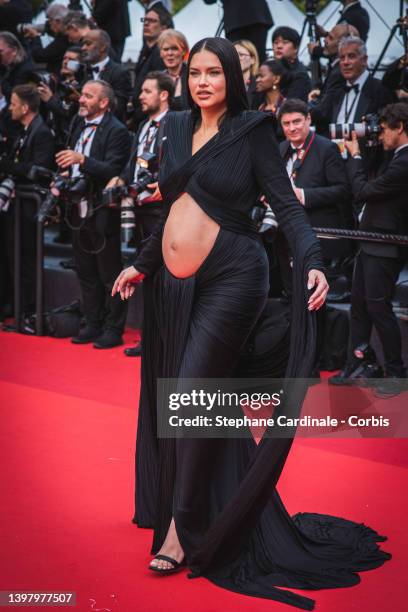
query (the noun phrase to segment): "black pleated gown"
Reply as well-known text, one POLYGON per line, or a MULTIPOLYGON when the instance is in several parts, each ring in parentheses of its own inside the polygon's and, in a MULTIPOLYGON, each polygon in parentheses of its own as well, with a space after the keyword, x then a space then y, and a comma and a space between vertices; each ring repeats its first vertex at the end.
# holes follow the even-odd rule
MULTIPOLYGON (((289 321, 284 313, 276 313, 263 363, 256 364, 260 376, 307 379, 313 366, 316 340, 315 314, 307 311, 307 274, 311 268, 323 269, 319 244, 294 194, 281 161, 270 118, 259 112, 246 112, 224 121, 219 133, 192 157, 193 120, 189 112, 169 114, 166 121, 166 137, 159 181, 165 204, 162 220, 136 260, 135 267, 147 275, 143 283, 145 315, 143 333, 142 378, 136 453, 136 511, 134 521, 141 527, 154 528, 152 553, 158 553, 173 517, 192 577, 204 576, 219 586, 244 594, 277 600, 311 611, 315 601, 279 587, 314 589, 352 586, 360 580, 357 572, 380 566, 390 555, 380 549, 377 543, 385 539, 369 527, 337 517, 306 513, 289 516, 275 488, 293 440, 264 437, 258 446, 252 439, 166 439, 156 437, 156 378, 219 378, 245 374, 253 377, 249 362, 240 357, 249 337, 254 334, 264 318, 268 291, 268 267, 266 255, 248 215, 259 193, 263 192, 272 206, 289 243, 294 258, 293 273, 294 292, 289 321), (161 251, 162 230, 171 204, 186 190, 212 219, 218 222, 221 228, 211 252, 195 275, 185 279, 175 278, 164 266, 161 251)), ((305 391, 304 387, 287 389, 284 410, 293 415, 299 414, 305 391)))

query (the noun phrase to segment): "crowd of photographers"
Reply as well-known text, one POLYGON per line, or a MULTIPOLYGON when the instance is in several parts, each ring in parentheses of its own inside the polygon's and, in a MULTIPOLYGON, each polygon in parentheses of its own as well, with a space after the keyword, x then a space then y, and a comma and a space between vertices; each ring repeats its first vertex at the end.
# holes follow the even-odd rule
MULTIPOLYGON (((161 208, 157 179, 159 154, 166 112, 188 110, 187 71, 188 41, 184 33, 175 30, 167 2, 144 2, 143 46, 136 64, 130 68, 120 62, 125 40, 129 33, 128 0, 93 0, 93 17, 86 17, 72 1, 68 7, 53 2, 48 8, 45 26, 33 25, 30 1, 0 0, 0 128, 1 147, 0 168, 0 306, 6 316, 12 302, 15 207, 11 204, 17 189, 21 200, 22 309, 26 317, 35 310, 36 222, 60 216, 58 240, 72 241, 75 270, 79 280, 86 323, 72 340, 76 343, 93 343, 94 348, 109 348, 121 344, 126 318, 126 303, 108 297, 113 281, 122 268, 122 244, 138 247, 151 232, 161 208), (27 193, 30 186, 46 194, 39 212, 27 193), (52 38, 48 45, 42 42, 44 31, 52 38)), ((388 67, 381 79, 368 71, 365 40, 369 37, 369 15, 358 1, 344 0, 339 21, 328 33, 318 26, 310 10, 317 4, 309 2, 309 66, 305 66, 298 58, 301 36, 295 29, 274 23, 265 0, 232 3, 224 0, 224 26, 239 55, 250 108, 274 114, 281 154, 295 193, 314 227, 408 234, 408 214, 404 198, 408 185, 408 53, 388 67)), ((395 245, 337 240, 321 240, 330 278, 348 277, 351 291, 351 339, 346 367, 331 382, 346 385, 359 365, 371 366, 375 360, 370 344, 371 328, 376 327, 384 352, 385 368, 388 380, 405 376, 399 327, 391 305, 397 279, 405 263, 405 252, 395 245)), ((272 287, 291 295, 290 251, 281 234, 273 212, 273 203, 261 199, 253 215, 266 246, 271 263, 272 287)), ((140 346, 126 349, 128 355, 140 355, 140 346)), ((328 324, 325 312, 319 316, 322 329, 328 324)), ((402 20, 400 29, 406 32, 407 20, 402 20)))

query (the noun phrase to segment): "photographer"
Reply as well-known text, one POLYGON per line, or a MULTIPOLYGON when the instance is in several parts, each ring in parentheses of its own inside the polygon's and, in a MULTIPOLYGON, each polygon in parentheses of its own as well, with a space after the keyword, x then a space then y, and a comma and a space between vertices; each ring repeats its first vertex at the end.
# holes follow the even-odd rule
POLYGON ((122 338, 126 317, 126 303, 122 302, 118 296, 111 301, 108 297, 116 276, 122 270, 120 231, 120 210, 101 206, 101 192, 109 179, 119 174, 128 160, 130 148, 130 137, 126 127, 115 118, 111 111, 114 104, 114 95, 111 86, 103 80, 91 80, 83 86, 79 104, 78 118, 74 123, 66 149, 58 153, 56 157, 58 165, 63 171, 69 169, 71 178, 78 180, 77 187, 81 177, 85 179, 86 191, 78 204, 71 206, 67 215, 73 230, 73 246, 77 272, 80 284, 84 311, 87 325, 72 339, 73 343, 82 344, 94 342, 94 347, 102 349, 117 346, 123 343, 122 338))
MULTIPOLYGON (((10 108, 11 118, 22 127, 22 131, 14 143, 9 155, 2 158, 0 164, 0 172, 3 178, 10 177, 15 185, 30 185, 30 181, 27 176, 34 165, 38 165, 52 169, 54 164, 54 137, 39 114, 40 98, 35 86, 29 85, 19 85, 14 88, 11 95, 10 108)), ((22 309, 27 317, 35 311, 36 262, 36 206, 33 200, 22 200, 21 215, 22 299, 22 309)), ((8 211, 0 213, 5 216, 6 229, 8 248, 8 258, 10 269, 13 258, 14 228, 14 207, 9 202, 8 211)))
MULTIPOLYGON (((126 167, 119 177, 113 178, 107 185, 107 189, 120 185, 129 185, 133 182, 137 184, 144 175, 139 163, 141 159, 148 158, 153 155, 157 159, 159 155, 162 131, 160 127, 171 105, 175 89, 174 82, 170 76, 158 71, 149 73, 143 84, 139 99, 143 113, 147 113, 148 119, 141 124, 134 138, 129 161, 126 167)), ((141 239, 147 239, 151 234, 160 214, 161 206, 161 198, 157 186, 157 170, 156 176, 151 178, 149 187, 139 194, 136 203, 136 228, 139 234, 137 243, 139 247, 141 239)), ((125 355, 130 356, 140 356, 142 347, 138 346, 125 349, 125 355)))
POLYGON ((109 57, 110 39, 108 34, 104 30, 90 30, 85 36, 82 43, 82 59, 87 65, 87 73, 85 79, 104 80, 110 84, 114 92, 116 99, 116 108, 115 113, 118 118, 123 121, 125 119, 127 103, 132 94, 132 90, 129 72, 124 66, 113 61, 109 57))
POLYGON ((60 4, 52 4, 46 11, 47 20, 45 26, 45 32, 53 37, 53 41, 44 48, 42 44, 41 37, 44 32, 39 31, 35 26, 26 25, 23 29, 24 37, 29 40, 29 49, 33 59, 35 62, 46 65, 46 70, 56 74, 60 71, 63 57, 66 50, 69 44, 65 31, 64 19, 69 12, 67 8, 60 4))
POLYGON ((58 150, 65 143, 68 133, 69 126, 79 107, 80 85, 82 71, 80 62, 81 56, 81 48, 77 47, 69 47, 65 53, 54 92, 47 83, 41 82, 38 86, 38 91, 45 108, 47 115, 47 122, 54 129, 58 150))
MULTIPOLYGON (((381 385, 377 385, 377 394, 385 397, 396 393, 399 389, 398 379, 407 376, 402 359, 400 330, 391 305, 397 279, 406 259, 406 254, 399 246, 383 243, 362 242, 356 258, 353 279, 351 305, 351 352, 350 359, 345 369, 337 376, 331 379, 331 384, 349 384, 349 377, 367 354, 373 325, 380 339, 384 353, 386 377, 381 385)), ((356 135, 344 143, 350 154, 347 164, 347 170, 354 197, 357 201, 365 204, 360 219, 360 229, 367 231, 403 234, 408 232, 407 196, 408 182, 408 104, 396 103, 387 106, 382 112, 380 118, 381 131, 380 140, 385 151, 394 151, 393 158, 384 173, 374 180, 368 182, 362 163, 359 145, 356 135)))
POLYGON ((383 85, 381 81, 371 76, 367 67, 367 52, 365 44, 361 39, 354 36, 349 36, 341 39, 339 46, 339 64, 341 74, 345 81, 343 89, 334 88, 328 90, 321 100, 311 108, 311 114, 317 130, 325 136, 329 135, 329 124, 332 123, 341 125, 356 122, 361 122, 365 115, 378 112, 384 106, 394 100, 391 92, 383 85))

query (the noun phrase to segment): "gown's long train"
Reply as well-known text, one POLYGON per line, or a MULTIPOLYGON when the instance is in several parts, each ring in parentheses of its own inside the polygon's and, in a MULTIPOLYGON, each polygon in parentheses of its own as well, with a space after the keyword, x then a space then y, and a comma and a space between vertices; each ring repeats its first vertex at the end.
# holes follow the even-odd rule
MULTIPOLYGON (((211 252, 195 276, 183 280, 174 278, 163 266, 153 277, 144 281, 145 316, 142 367, 142 386, 138 428, 136 474, 136 512, 134 520, 141 527, 154 527, 153 554, 158 551, 165 537, 172 515, 191 572, 190 577, 205 576, 219 586, 244 594, 273 599, 309 610, 314 608, 314 600, 277 587, 312 589, 352 586, 360 581, 357 572, 377 567, 390 558, 389 554, 380 550, 377 543, 385 539, 368 527, 337 517, 305 513, 290 517, 284 507, 275 487, 291 445, 291 439, 263 439, 259 446, 251 439, 156 439, 156 391, 154 380, 161 377, 200 378, 230 376, 234 373, 253 376, 250 359, 244 358, 237 363, 237 357, 265 305, 267 290, 267 270, 263 248, 251 238, 221 230, 211 252)), ((305 375, 312 364, 314 351, 307 342, 315 333, 315 322, 304 305, 299 310, 294 304, 293 310, 297 325, 304 325, 304 335, 292 336, 291 351, 300 351, 300 357, 294 366, 289 354, 289 323, 283 312, 275 313, 274 325, 269 327, 269 348, 255 368, 261 374, 282 378, 288 361, 287 372, 305 375)), ((304 281, 304 268, 295 266, 295 283, 304 281)), ((302 390, 293 400, 295 409, 301 408, 302 390)))

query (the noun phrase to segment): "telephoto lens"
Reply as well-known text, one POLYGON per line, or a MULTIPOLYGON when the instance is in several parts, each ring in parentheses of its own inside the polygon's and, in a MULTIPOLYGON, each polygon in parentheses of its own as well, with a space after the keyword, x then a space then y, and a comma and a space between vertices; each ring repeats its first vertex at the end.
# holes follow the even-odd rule
POLYGON ((121 237, 123 242, 128 243, 132 239, 134 230, 136 225, 135 218, 135 206, 134 201, 132 197, 124 197, 121 201, 121 237))
POLYGON ((262 221, 258 230, 259 233, 263 233, 271 231, 272 232, 276 232, 279 226, 276 216, 269 205, 267 203, 266 207, 266 211, 262 221))
POLYGON ((10 177, 6 177, 0 184, 0 211, 6 212, 9 208, 10 201, 15 187, 14 181, 10 177))

